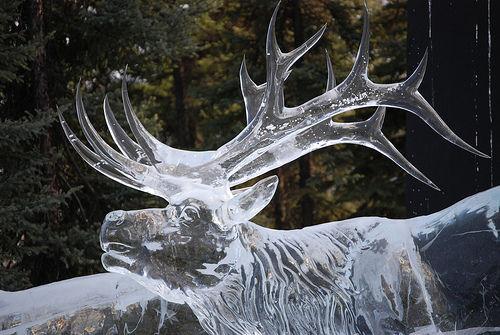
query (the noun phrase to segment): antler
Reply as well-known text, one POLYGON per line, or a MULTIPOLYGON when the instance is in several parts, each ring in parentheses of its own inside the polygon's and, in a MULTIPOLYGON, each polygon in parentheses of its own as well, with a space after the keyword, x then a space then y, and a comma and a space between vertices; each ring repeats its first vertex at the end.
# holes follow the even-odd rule
MULTIPOLYGON (((296 138, 291 139, 271 148, 251 163, 235 173, 230 179, 232 183, 238 184, 247 179, 252 178, 261 173, 262 169, 273 169, 283 165, 283 161, 287 162, 292 161, 307 153, 323 147, 341 143, 348 143, 362 145, 378 151, 389 158, 408 173, 424 183, 436 189, 439 189, 434 183, 408 161, 392 144, 382 133, 382 126, 385 116, 386 108, 382 106, 377 108, 376 112, 366 121, 350 123, 338 123, 331 120, 326 120, 298 134, 296 138)), ((253 83, 248 74, 244 60, 240 72, 243 94, 253 93, 252 98, 259 99, 258 95, 252 92, 257 91, 262 98, 266 84, 258 86, 253 83)), ((335 87, 335 78, 332 64, 327 51, 326 55, 328 76, 326 90, 328 91, 335 87)), ((245 105, 249 108, 260 104, 258 101, 251 101, 245 105)), ((252 112, 247 110, 247 119, 252 112)), ((245 102, 251 99, 245 98, 245 102)))
POLYGON ((59 110, 58 111, 61 124, 66 135, 72 145, 84 160, 95 169, 110 178, 127 186, 159 196, 169 200, 174 195, 179 193, 192 182, 188 175, 184 177, 183 170, 190 171, 190 167, 199 165, 209 160, 214 153, 213 151, 197 152, 191 152, 172 148, 160 142, 149 133, 139 121, 132 109, 128 95, 125 78, 122 83, 122 96, 125 113, 131 129, 137 142, 131 139, 117 121, 110 107, 108 97, 104 99, 104 112, 107 125, 114 140, 122 153, 118 152, 106 143, 92 125, 83 105, 79 82, 76 91, 76 107, 79 123, 87 140, 93 149, 92 150, 79 140, 67 123, 59 110))
POLYGON ((216 151, 193 152, 175 149, 160 142, 150 134, 140 122, 132 109, 124 76, 122 86, 122 98, 126 117, 136 141, 132 140, 118 123, 110 107, 107 95, 104 101, 104 112, 108 128, 121 153, 109 146, 92 126, 84 108, 78 84, 76 96, 76 107, 79 121, 85 136, 93 149, 92 151, 76 137, 60 113, 59 117, 65 133, 73 146, 86 162, 103 174, 123 184, 170 200, 185 197, 193 190, 204 188, 208 190, 219 189, 222 198, 232 197, 228 187, 240 184, 316 149, 339 143, 351 143, 365 146, 379 151, 417 179, 437 189, 435 185, 407 160, 381 132, 386 106, 404 109, 418 116, 439 134, 452 143, 479 156, 488 157, 459 138, 444 122, 417 90, 422 81, 427 61, 427 52, 411 76, 405 82, 390 84, 376 84, 368 78, 369 40, 368 12, 365 5, 363 31, 357 56, 351 72, 343 82, 336 86, 331 61, 327 54, 328 79, 326 92, 297 107, 284 107, 283 87, 294 63, 317 43, 326 29, 326 25, 298 48, 285 54, 281 51, 276 41, 275 24, 278 10, 277 6, 271 19, 267 35, 266 49, 267 74, 265 83, 257 86, 250 77, 244 59, 240 71, 241 87, 245 103, 248 124, 239 135, 216 151), (350 110, 374 106, 379 107, 372 117, 362 122, 346 123, 333 122, 331 117, 350 110))
POLYGON ((392 84, 377 84, 368 79, 369 41, 369 24, 367 8, 365 6, 362 38, 354 65, 350 73, 342 83, 336 86, 331 63, 327 56, 328 79, 327 88, 325 93, 297 107, 288 108, 283 105, 283 84, 289 75, 291 66, 318 41, 324 31, 324 27, 299 48, 288 53, 282 53, 276 41, 275 24, 278 7, 274 12, 269 26, 266 46, 267 58, 267 83, 257 86, 249 76, 244 60, 241 67, 240 80, 246 107, 248 125, 235 139, 219 150, 217 157, 227 171, 231 185, 236 185, 289 162, 307 153, 319 148, 339 143, 352 143, 366 146, 375 149, 388 157, 414 177, 432 187, 438 189, 435 185, 407 160, 387 139, 381 131, 386 106, 404 109, 417 115, 439 134, 452 143, 479 156, 488 157, 459 138, 444 122, 417 90, 422 81, 425 71, 427 59, 427 51, 413 74, 404 82, 392 84), (338 123, 330 121, 333 116, 354 109, 374 106, 379 107, 374 115, 366 121, 353 123, 338 123))

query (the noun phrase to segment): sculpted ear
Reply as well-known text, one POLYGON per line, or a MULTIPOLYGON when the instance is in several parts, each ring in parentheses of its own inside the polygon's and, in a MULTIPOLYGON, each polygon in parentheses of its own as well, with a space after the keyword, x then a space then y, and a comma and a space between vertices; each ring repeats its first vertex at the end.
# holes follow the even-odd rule
POLYGON ((279 181, 277 176, 271 176, 262 180, 261 180, 251 187, 238 192, 239 191, 233 191, 237 194, 225 204, 223 206, 223 212, 228 219, 234 222, 243 222, 252 218, 257 214, 265 207, 266 207, 271 200, 276 190, 279 181))

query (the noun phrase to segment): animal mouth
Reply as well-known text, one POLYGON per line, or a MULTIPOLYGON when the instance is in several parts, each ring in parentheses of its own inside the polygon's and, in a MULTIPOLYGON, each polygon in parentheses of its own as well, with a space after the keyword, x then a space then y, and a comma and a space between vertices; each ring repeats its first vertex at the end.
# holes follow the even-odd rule
POLYGON ((102 245, 103 252, 104 251, 108 253, 111 252, 120 254, 124 254, 127 253, 133 249, 134 248, 126 244, 117 242, 107 242, 102 245))

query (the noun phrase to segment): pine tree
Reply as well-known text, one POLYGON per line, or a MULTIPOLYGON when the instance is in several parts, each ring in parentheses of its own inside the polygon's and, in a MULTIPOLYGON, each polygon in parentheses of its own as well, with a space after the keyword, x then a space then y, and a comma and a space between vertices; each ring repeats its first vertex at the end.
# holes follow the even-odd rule
POLYGON ((46 112, 33 111, 29 114, 17 108, 12 99, 19 92, 24 92, 23 86, 27 84, 29 63, 36 57, 36 46, 27 39, 27 30, 21 20, 21 1, 0 3, 0 70, 0 152, 2 158, 0 164, 0 236, 0 259, 3 270, 0 279, 0 287, 8 289, 17 289, 31 284, 29 267, 34 266, 30 260, 47 251, 50 245, 38 243, 42 232, 47 229, 46 217, 52 215, 64 200, 64 195, 53 193, 50 186, 52 176, 46 173, 46 167, 50 164, 53 152, 42 152, 41 143, 54 119, 54 115, 46 112))
MULTIPOLYGON (((109 91, 112 105, 120 118, 119 80, 127 63, 131 80, 131 93, 138 113, 152 133, 161 134, 163 123, 158 121, 163 115, 149 91, 160 77, 166 59, 189 54, 192 49, 189 26, 199 10, 196 2, 148 1, 137 0, 79 1, 18 0, 0 3, 0 106, 1 110, 0 129, 0 180, 1 184, 0 205, 1 216, 0 221, 2 275, 0 279, 0 289, 19 289, 63 279, 102 271, 98 235, 101 222, 107 212, 116 209, 130 209, 165 205, 161 200, 124 187, 101 176, 83 163, 65 139, 56 120, 54 110, 58 105, 74 129, 78 129, 73 107, 73 94, 78 78, 82 78, 85 102, 90 116, 99 130, 104 123, 101 107, 104 94, 109 91)), ((103 136, 109 140, 110 136, 103 132, 103 136)))

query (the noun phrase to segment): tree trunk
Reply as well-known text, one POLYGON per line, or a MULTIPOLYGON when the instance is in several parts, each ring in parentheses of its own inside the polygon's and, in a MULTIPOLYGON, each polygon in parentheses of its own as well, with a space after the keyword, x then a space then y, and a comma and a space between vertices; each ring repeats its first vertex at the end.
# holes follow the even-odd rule
MULTIPOLYGON (((50 102, 48 88, 46 46, 44 28, 44 0, 33 0, 30 4, 31 25, 32 39, 37 43, 33 67, 33 105, 37 113, 46 113, 50 112, 50 102)), ((41 153, 48 156, 50 153, 52 145, 52 131, 50 128, 46 134, 41 137, 40 143, 41 153)), ((54 194, 59 193, 57 185, 55 169, 52 163, 47 166, 47 175, 52 176, 51 187, 54 194)), ((49 221, 57 221, 56 212, 49 221)))
MULTIPOLYGON (((50 108, 47 80, 47 71, 44 26, 44 0, 33 0, 31 7, 31 22, 33 39, 38 43, 36 50, 33 71, 34 81, 34 108, 42 112, 48 112, 50 108)), ((50 147, 50 136, 48 133, 44 140, 50 147)))
MULTIPOLYGON (((44 21, 46 0, 31 0, 29 3, 29 22, 31 30, 31 37, 36 44, 36 48, 32 71, 33 81, 32 94, 31 92, 32 105, 37 113, 51 113, 48 83, 48 64, 47 57, 45 28, 44 21)), ((53 271, 49 274, 46 270, 46 266, 49 264, 43 255, 32 255, 34 265, 32 269, 30 281, 35 285, 60 279, 61 268, 61 263, 53 263, 48 266, 53 267, 53 271)), ((55 161, 52 159, 44 166, 46 176, 50 176, 49 189, 50 195, 56 198, 62 193, 58 183, 56 168, 57 166, 55 161)), ((46 133, 40 138, 40 148, 41 154, 48 158, 52 158, 54 143, 53 136, 54 136, 53 129, 49 128, 46 133)), ((40 218, 40 223, 46 224, 49 227, 54 227, 60 225, 61 221, 61 214, 58 205, 52 205, 43 218, 40 218)), ((29 230, 26 234, 28 241, 30 237, 29 230)))
MULTIPOLYGON (((291 0, 292 10, 292 14, 294 37, 294 42, 295 48, 299 47, 304 41, 304 30, 302 16, 300 9, 301 0, 291 0)), ((302 196, 300 200, 301 214, 301 220, 300 220, 302 227, 310 226, 314 224, 313 216, 314 210, 314 204, 310 195, 306 191, 302 196)), ((311 158, 311 154, 303 155, 299 160, 299 186, 301 190, 307 190, 308 182, 311 177, 311 169, 312 165, 311 158)), ((298 61, 296 67, 301 67, 301 60, 298 61)), ((297 86, 296 93, 300 92, 300 90, 297 86)))
POLYGON ((178 145, 184 149, 190 149, 194 148, 195 137, 193 123, 185 104, 185 98, 186 78, 189 67, 186 60, 181 60, 174 63, 173 72, 173 77, 174 81, 173 86, 173 92, 175 99, 176 123, 174 132, 178 145))
MULTIPOLYGON (((302 227, 312 226, 314 223, 314 205, 312 197, 308 193, 304 193, 301 198, 300 202, 302 223, 302 227)), ((311 176, 311 158, 310 153, 300 158, 299 163, 299 185, 302 190, 308 190, 308 186, 307 184, 311 176)))
POLYGON ((275 224, 275 228, 280 230, 290 228, 290 227, 286 222, 286 212, 284 204, 285 204, 285 199, 284 195, 286 191, 285 173, 283 168, 279 168, 275 171, 279 179, 279 184, 276 190, 274 197, 274 210, 275 224))

